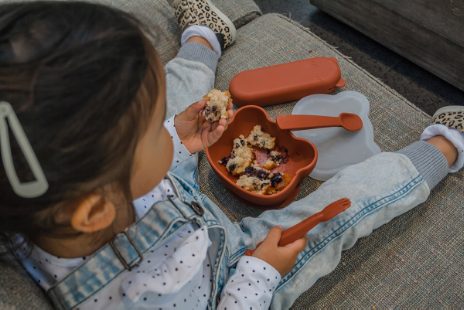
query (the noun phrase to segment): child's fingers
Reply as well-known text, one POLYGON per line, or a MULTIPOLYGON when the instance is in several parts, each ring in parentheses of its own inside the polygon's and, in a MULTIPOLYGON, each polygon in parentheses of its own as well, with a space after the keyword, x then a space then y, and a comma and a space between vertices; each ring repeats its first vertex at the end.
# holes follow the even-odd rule
POLYGON ((277 227, 272 227, 263 243, 268 243, 273 245, 277 245, 280 240, 282 232, 282 230, 280 227, 276 226, 277 227))
MULTIPOLYGON (((206 146, 208 146, 213 144, 217 141, 218 141, 226 129, 228 124, 228 120, 223 118, 222 117, 219 121, 211 123, 207 121, 203 121, 201 126, 202 132, 206 132, 208 136, 206 140, 202 140, 207 142, 206 146)), ((203 138, 203 133, 202 136, 203 138)))
POLYGON ((229 123, 229 122, 233 116, 233 114, 234 114, 232 101, 230 101, 227 108, 227 112, 228 116, 227 123, 229 123))
POLYGON ((211 123, 207 121, 203 121, 202 124, 201 128, 206 131, 210 131, 212 129, 212 125, 211 123))
POLYGON ((206 104, 206 100, 202 99, 204 100, 201 100, 192 104, 185 110, 186 116, 188 119, 192 120, 198 117, 199 113, 203 110, 206 104))
POLYGON ((227 111, 228 115, 227 123, 229 123, 229 122, 232 118, 234 113, 235 112, 231 109, 227 111))
POLYGON ((214 132, 219 125, 219 122, 215 122, 211 124, 210 131, 213 132, 214 132))
POLYGON ((203 114, 202 114, 199 120, 200 124, 201 124, 201 128, 205 130, 212 131, 217 127, 217 123, 219 122, 211 122, 205 119, 203 114))
MULTIPOLYGON (((208 124, 208 126, 203 126, 203 128, 209 128, 209 131, 213 132, 220 126, 226 128, 227 122, 227 120, 222 118, 219 121, 211 123, 207 122, 208 124)), ((222 135, 222 132, 221 133, 222 135)))
POLYGON ((216 129, 212 132, 211 131, 210 138, 210 143, 212 144, 219 140, 219 139, 222 135, 225 129, 224 126, 220 125, 218 125, 216 129))
POLYGON ((307 241, 307 239, 305 238, 300 238, 302 239, 297 239, 297 240, 287 245, 284 247, 295 252, 296 254, 300 252, 305 248, 307 241))
POLYGON ((194 103, 190 105, 187 109, 193 113, 197 114, 201 111, 203 110, 206 105, 206 101, 205 100, 201 100, 199 101, 194 103))
POLYGON ((202 143, 204 149, 210 146, 211 144, 209 142, 209 134, 207 130, 202 130, 200 134, 201 143, 202 143))
POLYGON ((227 127, 227 120, 225 119, 221 119, 218 121, 210 124, 209 130, 211 133, 215 133, 215 136, 217 133, 217 138, 218 140, 227 127), (221 127, 220 132, 216 132, 216 130, 221 127))
POLYGON ((224 126, 224 129, 227 129, 227 125, 229 124, 228 120, 224 118, 221 118, 219 121, 218 125, 220 126, 224 126))
POLYGON ((205 108, 206 104, 207 104, 207 100, 203 99, 202 99, 197 102, 191 105, 193 106, 198 110, 196 111, 200 111, 205 108))

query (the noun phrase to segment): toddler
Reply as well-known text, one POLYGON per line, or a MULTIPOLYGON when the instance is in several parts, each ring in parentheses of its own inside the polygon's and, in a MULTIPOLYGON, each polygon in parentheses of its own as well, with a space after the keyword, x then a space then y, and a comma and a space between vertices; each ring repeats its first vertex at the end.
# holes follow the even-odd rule
POLYGON ((208 0, 175 0, 172 4, 183 32, 179 54, 163 68, 155 50, 136 19, 118 10, 84 2, 32 2, 24 4, 4 4, 0 6, 0 140, 2 163, 0 174, 0 231, 10 242, 11 248, 35 282, 44 289, 57 309, 288 309, 299 295, 336 267, 342 251, 352 246, 361 237, 426 200, 430 192, 448 173, 460 170, 464 162, 463 107, 449 107, 437 112, 434 125, 425 129, 421 140, 395 153, 383 153, 343 170, 313 193, 283 209, 266 211, 256 218, 245 218, 239 223, 232 223, 215 204, 199 191, 197 179, 197 153, 216 142, 227 127, 226 118, 210 125, 201 113, 206 103, 201 98, 214 86, 215 70, 222 51, 235 41, 235 28, 231 21, 208 0), (349 197, 353 206, 330 221, 319 225, 304 238, 283 247, 278 246, 282 228, 290 227, 340 197, 349 197), (253 256, 243 256, 246 249, 255 249, 253 256))

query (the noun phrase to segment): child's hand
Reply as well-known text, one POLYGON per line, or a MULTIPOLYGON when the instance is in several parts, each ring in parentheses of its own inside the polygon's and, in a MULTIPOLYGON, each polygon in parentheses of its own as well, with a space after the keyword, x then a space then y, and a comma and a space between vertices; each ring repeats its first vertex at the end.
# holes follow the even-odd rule
MULTIPOLYGON (((174 120, 175 127, 178 135, 185 147, 192 153, 198 152, 218 141, 227 127, 228 123, 228 119, 221 119, 217 122, 211 123, 205 120, 202 112, 206 104, 206 100, 202 100, 191 105, 184 111, 177 115, 174 120)), ((233 114, 232 108, 232 104, 229 105, 228 110, 229 120, 233 114)))
POLYGON ((263 260, 272 266, 283 276, 289 272, 294 266, 298 253, 302 251, 306 244, 306 238, 299 239, 283 247, 279 247, 278 243, 281 237, 282 231, 281 227, 273 227, 269 232, 267 236, 256 249, 252 255, 263 260))

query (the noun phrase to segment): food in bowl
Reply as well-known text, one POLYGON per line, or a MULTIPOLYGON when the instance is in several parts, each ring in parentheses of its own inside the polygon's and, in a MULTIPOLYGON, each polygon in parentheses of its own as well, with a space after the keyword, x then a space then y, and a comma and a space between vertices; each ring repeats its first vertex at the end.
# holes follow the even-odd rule
POLYGON ((260 125, 255 125, 247 138, 247 141, 253 146, 255 146, 261 148, 270 150, 274 148, 275 146, 275 138, 273 137, 269 134, 265 132, 263 132, 260 125))
POLYGON ((207 93, 203 98, 208 101, 204 110, 204 116, 207 121, 212 123, 218 121, 222 118, 228 118, 228 114, 227 109, 228 106, 232 101, 230 93, 227 91, 221 91, 217 89, 213 89, 207 93))
MULTIPOLYGON (((235 112, 221 138, 214 144, 206 148, 206 157, 213 171, 228 189, 239 198, 248 202, 250 206, 259 206, 267 208, 283 208, 296 198, 299 188, 299 184, 302 179, 311 173, 317 162, 318 154, 315 145, 309 141, 294 136, 291 131, 280 129, 272 118, 271 119, 267 113, 263 108, 252 105, 248 105, 240 108, 235 112), (260 125, 263 131, 276 138, 279 147, 274 149, 282 154, 282 156, 289 155, 282 161, 288 161, 280 164, 277 168, 270 170, 280 171, 287 174, 291 177, 289 183, 281 190, 271 195, 265 195, 248 191, 235 184, 239 177, 231 174, 224 165, 220 163, 222 159, 230 157, 234 139, 242 135, 246 138, 256 125, 260 125)), ((268 156, 266 149, 254 148, 254 160, 258 160, 262 164, 268 156)), ((224 195, 224 199, 230 198, 224 195)))
POLYGON ((247 191, 265 195, 271 195, 285 188, 286 185, 290 183, 291 179, 290 175, 278 169, 288 161, 288 150, 277 147, 276 138, 263 131, 260 125, 255 125, 248 136, 246 138, 242 135, 233 140, 233 147, 230 155, 221 159, 220 164, 224 165, 229 173, 237 178, 235 182, 239 187, 247 191))
POLYGON ((253 150, 249 145, 247 141, 242 134, 238 138, 234 139, 233 144, 233 148, 229 157, 226 162, 223 163, 230 174, 234 175, 239 175, 243 173, 247 167, 249 167, 253 161, 254 157, 253 150))

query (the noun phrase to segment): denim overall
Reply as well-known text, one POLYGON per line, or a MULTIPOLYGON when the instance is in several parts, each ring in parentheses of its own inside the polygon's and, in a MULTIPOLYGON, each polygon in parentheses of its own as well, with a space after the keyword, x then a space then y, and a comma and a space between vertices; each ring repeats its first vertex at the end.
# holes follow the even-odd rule
MULTIPOLYGON (((211 243, 208 253, 212 263, 212 274, 214 278, 209 306, 210 309, 215 309, 217 299, 228 276, 229 265, 236 263, 230 261, 226 245, 226 236, 225 229, 216 216, 209 209, 204 207, 205 204, 214 205, 206 196, 200 194, 193 188, 174 175, 169 176, 178 195, 166 201, 158 202, 138 221, 123 232, 116 235, 112 241, 102 247, 83 264, 48 291, 48 295, 58 309, 72 309, 101 289, 126 269, 130 270, 142 261, 145 253, 153 249, 169 236, 185 224, 190 223, 196 227, 207 226, 211 243)), ((228 232, 231 233, 233 229, 240 231, 239 227, 229 222, 228 232)))
POLYGON ((248 248, 254 248, 266 236, 269 229, 273 226, 279 225, 286 228, 321 210, 329 203, 342 197, 348 197, 352 203, 351 207, 330 221, 320 224, 307 234, 308 240, 307 246, 298 256, 293 270, 283 277, 273 296, 271 309, 289 309, 298 296, 308 289, 321 277, 331 272, 339 263, 342 251, 353 246, 357 239, 370 234, 373 230, 424 201, 428 197, 430 190, 427 184, 406 155, 394 153, 381 153, 359 164, 348 167, 326 182, 316 191, 283 209, 266 211, 256 218, 246 217, 239 223, 233 223, 226 216, 209 198, 200 193, 197 178, 197 159, 195 155, 168 175, 177 192, 177 196, 167 201, 156 203, 145 216, 122 233, 118 234, 113 241, 104 246, 82 265, 47 292, 50 297, 59 309, 69 309, 77 306, 108 283, 120 273, 137 265, 143 258, 144 253, 155 248, 168 236, 188 222, 198 226, 207 225, 211 244, 208 254, 212 263, 212 291, 209 301, 209 309, 216 309, 221 291, 230 275, 234 272, 234 266, 248 248))

